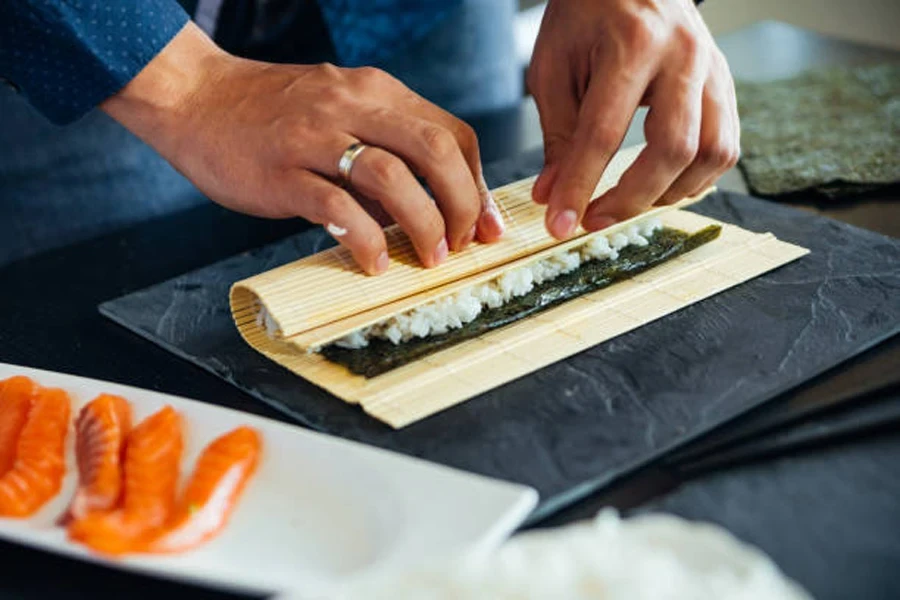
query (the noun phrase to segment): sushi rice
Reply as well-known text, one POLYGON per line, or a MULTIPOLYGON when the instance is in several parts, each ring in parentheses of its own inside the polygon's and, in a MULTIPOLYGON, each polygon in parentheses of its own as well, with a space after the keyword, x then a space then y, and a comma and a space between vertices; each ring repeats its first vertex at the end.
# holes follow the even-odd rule
MULTIPOLYGON (((528 265, 508 271, 491 280, 472 286, 355 331, 334 342, 339 347, 354 349, 367 347, 371 339, 385 339, 397 345, 412 339, 438 335, 460 328, 475 320, 485 308, 499 308, 512 299, 526 295, 536 286, 578 269, 582 263, 597 260, 615 260, 626 246, 648 246, 650 237, 663 226, 659 218, 651 218, 610 236, 594 235, 584 244, 567 251, 563 251, 528 265)), ((270 337, 278 331, 262 308, 257 322, 265 325, 270 337)))

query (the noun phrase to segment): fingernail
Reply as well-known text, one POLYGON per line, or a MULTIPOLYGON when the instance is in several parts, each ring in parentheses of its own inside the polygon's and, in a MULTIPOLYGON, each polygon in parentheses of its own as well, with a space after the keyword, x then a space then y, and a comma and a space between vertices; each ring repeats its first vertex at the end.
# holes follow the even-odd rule
POLYGON ((553 219, 551 225, 551 233, 558 238, 567 238, 573 234, 577 223, 577 214, 574 210, 566 209, 556 215, 553 219))
POLYGON ((434 253, 433 260, 433 265, 436 266, 441 264, 447 257, 449 252, 448 245, 446 239, 442 239, 438 245, 434 253))
POLYGON ((491 193, 488 192, 485 202, 484 212, 490 220, 496 230, 496 235, 501 235, 505 230, 505 224, 504 222, 498 206, 491 193))
POLYGON ((382 273, 386 271, 389 266, 389 256, 387 252, 383 251, 378 257, 376 261, 376 273, 382 273))
POLYGON ((591 231, 598 231, 606 228, 616 223, 616 219, 607 215, 601 215, 590 219, 589 224, 587 219, 585 219, 585 225, 588 225, 591 231))

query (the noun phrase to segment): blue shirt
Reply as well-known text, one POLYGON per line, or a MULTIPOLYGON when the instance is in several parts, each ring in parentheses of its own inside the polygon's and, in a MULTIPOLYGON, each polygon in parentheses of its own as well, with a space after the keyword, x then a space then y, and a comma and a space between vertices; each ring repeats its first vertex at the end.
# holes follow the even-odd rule
POLYGON ((330 33, 339 62, 347 66, 357 66, 377 63, 391 57, 394 53, 424 37, 457 6, 458 2, 451 0, 319 0, 319 4, 330 33))
MULTIPOLYGON (((65 124, 75 120, 126 85, 181 29, 190 17, 176 0, 5 0, 0 15, 0 76, 20 90, 34 106, 54 123, 65 124)), ((458 4, 455 0, 318 0, 339 62, 348 66, 376 63, 426 35, 458 4)), ((236 4, 251 3, 255 0, 238 0, 236 4)), ((196 6, 196 0, 186 0, 186 4, 196 6)))
POLYGON ((174 0, 14 0, 4 3, 0 16, 0 75, 17 87, 35 107, 53 122, 61 124, 73 121, 122 88, 178 33, 189 17, 174 0))

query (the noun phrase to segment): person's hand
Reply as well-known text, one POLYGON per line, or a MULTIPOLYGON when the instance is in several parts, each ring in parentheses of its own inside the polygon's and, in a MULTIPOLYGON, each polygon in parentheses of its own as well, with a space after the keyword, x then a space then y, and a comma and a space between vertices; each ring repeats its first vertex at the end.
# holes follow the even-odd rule
POLYGON ((196 26, 189 24, 146 68, 119 93, 103 103, 102 108, 151 145, 215 202, 245 213, 274 218, 299 216, 323 225, 346 247, 365 272, 381 273, 389 266, 384 231, 363 205, 375 206, 373 213, 385 212, 407 232, 422 263, 430 267, 442 262, 450 250, 460 250, 478 237, 483 242, 495 241, 503 232, 502 220, 483 179, 476 136, 470 126, 428 102, 385 73, 375 69, 342 69, 329 65, 278 65, 239 59, 219 50, 196 26), (369 145, 356 159, 351 174, 351 192, 338 182, 338 162, 347 147, 359 141, 369 145), (435 197, 431 198, 415 176, 422 176, 435 197))
POLYGON ((733 82, 725 60, 691 0, 549 0, 528 74, 528 86, 538 105, 544 137, 545 165, 532 193, 536 202, 548 205, 546 217, 549 232, 560 239, 570 236, 580 222, 587 230, 597 230, 634 215, 655 204, 671 203, 704 190, 738 160, 740 131, 733 82), (591 197, 604 170, 622 142, 635 111, 641 105, 650 106, 645 123, 646 146, 616 186, 597 199, 591 197))

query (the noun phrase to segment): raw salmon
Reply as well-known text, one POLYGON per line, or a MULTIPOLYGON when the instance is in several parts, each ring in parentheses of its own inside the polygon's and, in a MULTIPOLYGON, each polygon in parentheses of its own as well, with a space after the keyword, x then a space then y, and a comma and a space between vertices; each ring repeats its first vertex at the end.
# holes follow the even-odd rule
POLYGON ((104 394, 99 396, 83 407, 75 424, 76 440, 76 454, 79 476, 78 487, 66 512, 60 520, 61 525, 84 517, 90 513, 115 509, 121 496, 123 484, 123 456, 126 437, 131 427, 131 410, 127 401, 121 397, 104 394))
POLYGON ((209 444, 198 460, 194 471, 168 525, 160 536, 150 541, 144 549, 150 552, 177 552, 193 548, 218 534, 226 524, 243 490, 256 468, 261 450, 261 440, 256 431, 248 427, 240 427, 218 438, 209 444))
POLYGON ((33 401, 37 395, 39 386, 29 378, 24 376, 16 376, 0 382, 0 477, 14 465, 19 437, 27 419, 33 401))
POLYGON ((179 477, 179 466, 183 449, 182 419, 175 410, 168 406, 141 422, 131 431, 126 440, 124 471, 124 490, 121 507, 113 511, 105 513, 93 513, 72 522, 69 528, 69 536, 99 551, 112 554, 119 554, 133 550, 148 536, 153 537, 169 519, 175 500, 179 477))
MULTIPOLYGON (((0 477, 0 516, 17 517, 26 517, 32 514, 58 493, 65 473, 65 441, 69 426, 70 402, 68 394, 60 389, 41 389, 33 401, 17 443, 14 462, 11 468, 0 477)), ((4 393, 8 390, 8 385, 4 387, 4 393)))

